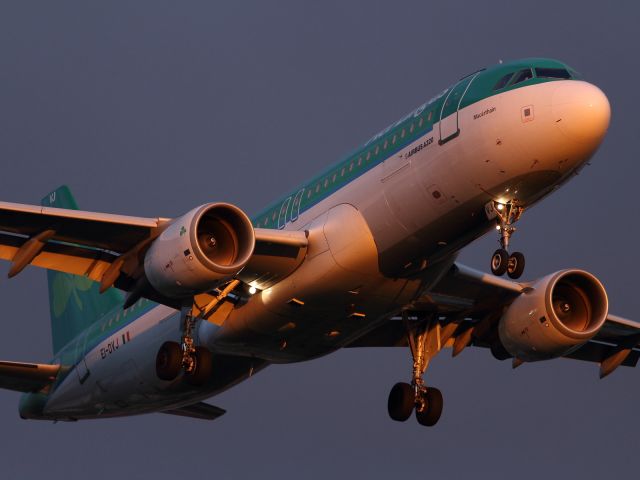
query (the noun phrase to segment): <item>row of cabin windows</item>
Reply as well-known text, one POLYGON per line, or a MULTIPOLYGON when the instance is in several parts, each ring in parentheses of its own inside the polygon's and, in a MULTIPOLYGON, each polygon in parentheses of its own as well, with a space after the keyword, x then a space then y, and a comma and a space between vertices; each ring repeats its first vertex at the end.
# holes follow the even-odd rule
MULTIPOLYGON (((344 178, 346 174, 354 171, 354 168, 358 168, 362 167, 363 163, 370 162, 371 158, 377 156, 381 150, 385 150, 391 145, 395 145, 400 139, 404 139, 408 135, 413 134, 417 129, 421 129, 425 124, 425 119, 427 124, 433 120, 433 111, 429 111, 426 115, 421 116, 417 123, 412 122, 409 127, 405 127, 399 132, 394 133, 390 141, 388 136, 384 141, 383 145, 377 144, 374 149, 367 152, 366 156, 363 154, 358 157, 357 161, 354 159, 347 165, 342 166, 332 174, 330 174, 322 180, 318 182, 312 187, 306 187, 306 199, 310 200, 315 196, 325 192, 330 186, 334 184, 339 177, 344 178)), ((278 226, 277 222, 280 211, 281 205, 265 216, 263 220, 258 222, 256 226, 259 227, 278 226)), ((293 205, 294 208, 299 207, 300 199, 297 205, 293 205)))

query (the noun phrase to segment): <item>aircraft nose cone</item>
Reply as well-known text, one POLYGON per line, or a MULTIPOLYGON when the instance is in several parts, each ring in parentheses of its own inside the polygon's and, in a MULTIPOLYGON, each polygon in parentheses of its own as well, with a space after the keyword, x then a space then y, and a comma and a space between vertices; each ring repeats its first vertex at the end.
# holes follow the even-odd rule
POLYGON ((592 143, 599 144, 607 131, 609 125, 611 112, 609 102, 605 94, 596 86, 586 82, 578 81, 566 81, 554 91, 552 101, 552 109, 555 120, 560 129, 569 137, 575 141, 582 143, 592 143))

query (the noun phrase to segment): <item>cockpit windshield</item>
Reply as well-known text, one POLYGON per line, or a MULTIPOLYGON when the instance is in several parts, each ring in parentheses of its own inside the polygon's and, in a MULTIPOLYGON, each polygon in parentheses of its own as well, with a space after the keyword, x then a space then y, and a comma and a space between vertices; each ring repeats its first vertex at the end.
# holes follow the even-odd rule
POLYGON ((523 69, 518 72, 517 73, 510 85, 514 85, 522 82, 529 79, 533 78, 533 74, 530 68, 526 68, 528 69, 523 69))
POLYGON ((580 78, 576 73, 565 68, 534 67, 536 68, 523 68, 517 71, 508 73, 500 78, 493 88, 494 91, 513 86, 521 83, 533 78, 550 79, 578 79, 580 78))
POLYGON ((571 79, 572 77, 568 70, 561 68, 535 68, 536 77, 543 78, 552 78, 567 79, 571 79))
POLYGON ((499 80, 494 87, 493 90, 498 90, 505 87, 506 86, 513 75, 513 73, 508 73, 499 80))
POLYGON ((514 73, 510 73, 502 77, 496 84, 493 89, 495 91, 503 88, 507 86, 511 86, 520 83, 529 79, 533 78, 533 74, 531 68, 525 68, 527 69, 522 69, 514 73))

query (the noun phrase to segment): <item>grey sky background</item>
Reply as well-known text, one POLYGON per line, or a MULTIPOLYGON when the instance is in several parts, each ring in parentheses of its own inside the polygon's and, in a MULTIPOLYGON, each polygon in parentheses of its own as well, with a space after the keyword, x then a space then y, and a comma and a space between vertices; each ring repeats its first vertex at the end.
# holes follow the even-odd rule
MULTIPOLYGON (((597 275, 608 289, 612 312, 640 321, 638 226, 638 118, 640 65, 637 32, 640 8, 630 2, 574 1, 497 2, 327 1, 280 1, 0 2, 0 200, 33 203, 61 183, 69 184, 83 209, 144 216, 177 216, 206 201, 232 201, 250 214, 289 191, 463 75, 501 60, 547 55, 567 62, 604 90, 612 103, 612 123, 603 147, 579 177, 523 216, 513 246, 527 253, 527 280, 567 267, 582 267, 597 275)), ((640 390, 640 370, 622 368, 605 380, 598 380, 597 366, 564 360, 523 366, 515 371, 486 352, 469 349, 453 360, 447 350, 432 362, 425 379, 442 390, 446 401, 442 420, 434 429, 390 421, 386 412, 387 393, 394 382, 409 379, 411 360, 405 349, 345 351, 308 363, 270 368, 210 402, 227 409, 227 415, 211 423, 160 415, 63 424, 19 420, 17 412, 18 393, 0 391, 0 478, 132 478, 396 478, 403 476, 439 478, 603 478, 637 473, 640 390)), ((8 282, 4 263, 0 269, 1 318, 0 359, 48 362, 51 349, 45 274, 33 268, 8 282)), ((460 260, 485 271, 497 241, 492 234, 465 249, 460 260)))

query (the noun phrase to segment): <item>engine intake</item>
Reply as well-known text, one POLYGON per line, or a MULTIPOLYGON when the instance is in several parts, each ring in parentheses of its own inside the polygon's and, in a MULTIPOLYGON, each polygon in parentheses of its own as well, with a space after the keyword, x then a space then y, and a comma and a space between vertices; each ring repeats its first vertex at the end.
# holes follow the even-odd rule
POLYGON ((500 321, 498 330, 501 343, 510 354, 524 361, 533 361, 553 358, 565 355, 578 348, 596 335, 606 320, 608 312, 608 301, 606 291, 597 278, 587 272, 579 270, 565 270, 550 275, 535 282, 509 306, 500 321))
POLYGON ((157 292, 171 298, 181 298, 208 291, 239 272, 246 264, 252 256, 255 244, 255 235, 251 222, 244 212, 231 204, 221 203, 214 203, 201 206, 172 221, 153 243, 145 255, 144 264, 145 273, 149 282, 157 292))

